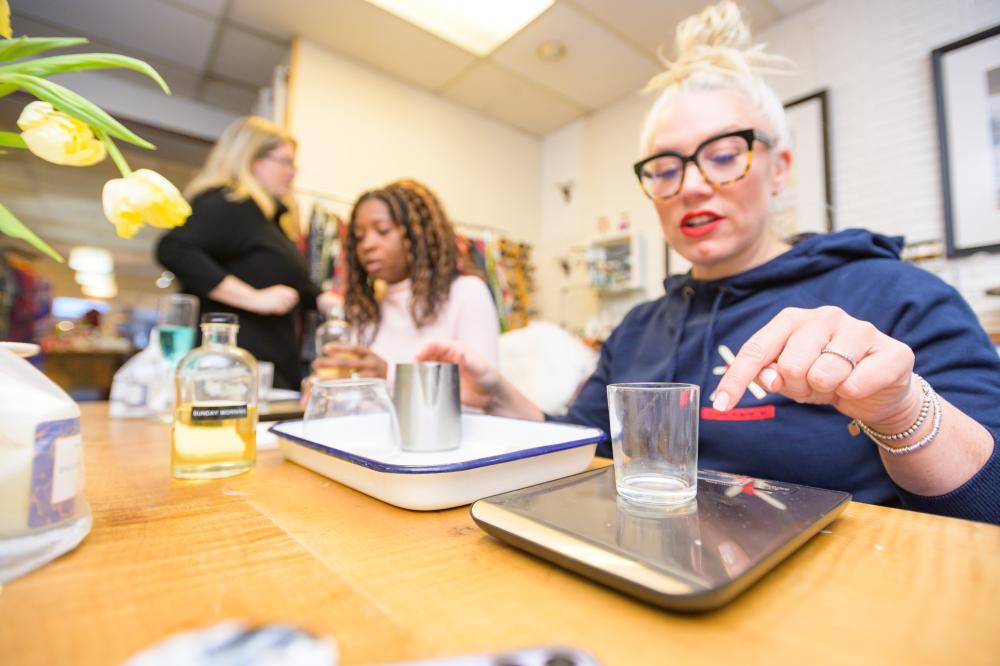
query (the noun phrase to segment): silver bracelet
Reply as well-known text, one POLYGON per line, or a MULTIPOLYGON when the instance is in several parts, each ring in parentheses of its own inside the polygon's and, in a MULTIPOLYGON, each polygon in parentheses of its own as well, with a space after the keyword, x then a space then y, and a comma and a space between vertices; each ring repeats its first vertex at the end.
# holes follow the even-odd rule
POLYGON ((932 402, 933 388, 920 376, 913 372, 913 377, 920 383, 923 395, 921 407, 918 417, 912 425, 902 432, 891 434, 878 432, 858 419, 854 419, 849 426, 851 433, 856 436, 860 430, 873 439, 884 442, 900 441, 908 438, 918 431, 928 416, 932 402))
POLYGON ((908 454, 916 451, 924 447, 936 438, 940 431, 940 427, 943 409, 939 398, 935 392, 932 398, 934 405, 934 414, 931 432, 913 444, 905 447, 891 447, 877 440, 873 440, 882 450, 891 455, 895 456, 908 454))
POLYGON ((913 425, 904 432, 891 435, 879 433, 857 419, 853 420, 849 426, 853 435, 862 430, 880 449, 893 456, 912 453, 924 447, 933 441, 939 435, 943 410, 940 399, 926 381, 916 375, 921 383, 924 393, 924 400, 921 410, 921 414, 913 425), (903 447, 894 447, 887 445, 884 441, 897 441, 904 438, 899 435, 911 436, 922 425, 931 406, 934 411, 931 432, 913 444, 903 447))

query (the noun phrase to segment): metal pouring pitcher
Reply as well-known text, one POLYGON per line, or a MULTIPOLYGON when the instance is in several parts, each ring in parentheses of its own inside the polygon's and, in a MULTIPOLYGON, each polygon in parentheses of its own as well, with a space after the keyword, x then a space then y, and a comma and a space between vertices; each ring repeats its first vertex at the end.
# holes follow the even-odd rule
POLYGON ((459 369, 456 364, 442 363, 405 363, 396 365, 395 384, 393 401, 398 418, 401 448, 406 451, 430 452, 451 450, 459 447, 461 442, 461 414, 459 369))

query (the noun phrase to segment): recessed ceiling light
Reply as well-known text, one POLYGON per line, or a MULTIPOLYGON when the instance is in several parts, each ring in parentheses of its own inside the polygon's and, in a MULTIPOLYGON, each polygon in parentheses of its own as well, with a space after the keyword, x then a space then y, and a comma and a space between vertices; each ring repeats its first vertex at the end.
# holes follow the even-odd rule
POLYGON ((479 56, 485 56, 551 6, 554 0, 419 0, 367 0, 371 3, 464 49, 479 56))
POLYGON ((536 49, 536 54, 539 59, 545 62, 552 63, 560 61, 565 57, 566 51, 566 45, 562 42, 558 40, 548 40, 540 44, 536 49))
POLYGON ((111 253, 106 249, 88 246, 78 246, 72 248, 69 257, 69 267, 76 271, 80 271, 88 273, 109 273, 113 272, 113 258, 111 253))
POLYGON ((112 282, 109 284, 101 284, 94 286, 86 285, 82 285, 81 288, 82 293, 87 296, 93 298, 113 298, 117 295, 118 289, 116 283, 112 282))
POLYGON ((98 273, 79 271, 74 276, 75 282, 81 286, 104 289, 115 283, 115 277, 113 273, 98 273))

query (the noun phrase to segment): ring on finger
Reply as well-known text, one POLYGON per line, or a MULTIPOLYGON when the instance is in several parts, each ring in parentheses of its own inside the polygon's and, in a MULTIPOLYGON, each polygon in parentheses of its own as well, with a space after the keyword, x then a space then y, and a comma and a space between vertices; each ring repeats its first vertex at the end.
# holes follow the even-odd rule
POLYGON ((847 361, 851 366, 853 371, 856 367, 857 363, 853 357, 846 353, 832 348, 829 346, 825 346, 820 353, 823 354, 833 354, 847 361))

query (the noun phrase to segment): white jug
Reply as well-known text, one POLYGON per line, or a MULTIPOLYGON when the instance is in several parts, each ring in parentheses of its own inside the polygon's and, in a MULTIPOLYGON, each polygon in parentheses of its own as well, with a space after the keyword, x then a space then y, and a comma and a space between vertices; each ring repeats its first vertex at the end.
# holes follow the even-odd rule
POLYGON ((75 548, 91 528, 91 513, 82 492, 84 476, 79 407, 64 391, 19 355, 37 354, 38 346, 13 343, 0 343, 0 582, 7 582, 75 548))

